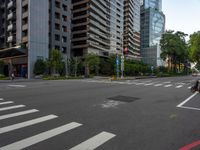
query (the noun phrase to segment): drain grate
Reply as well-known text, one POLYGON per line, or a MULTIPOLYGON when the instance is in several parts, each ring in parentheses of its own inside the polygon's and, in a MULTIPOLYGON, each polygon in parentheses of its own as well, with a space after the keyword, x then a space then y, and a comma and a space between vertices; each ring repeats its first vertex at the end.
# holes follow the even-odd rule
POLYGON ((123 102, 130 103, 140 99, 141 98, 127 96, 118 95, 118 96, 107 98, 110 100, 118 101, 123 102))

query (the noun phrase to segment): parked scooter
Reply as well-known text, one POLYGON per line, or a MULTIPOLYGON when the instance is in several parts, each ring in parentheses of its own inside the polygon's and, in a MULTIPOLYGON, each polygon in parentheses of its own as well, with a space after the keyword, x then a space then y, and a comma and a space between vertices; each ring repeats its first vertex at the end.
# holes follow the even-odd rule
POLYGON ((195 85, 191 87, 191 92, 193 92, 193 93, 197 91, 200 92, 200 79, 198 79, 197 81, 196 79, 195 85))

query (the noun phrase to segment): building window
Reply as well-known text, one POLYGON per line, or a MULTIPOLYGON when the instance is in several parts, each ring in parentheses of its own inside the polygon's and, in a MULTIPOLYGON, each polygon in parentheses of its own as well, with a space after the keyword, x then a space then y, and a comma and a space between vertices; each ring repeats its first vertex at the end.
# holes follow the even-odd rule
POLYGON ((56 30, 60 30, 60 24, 56 23, 55 24, 55 28, 56 30))
POLYGON ((60 2, 56 1, 55 2, 55 6, 58 8, 60 8, 60 2))
POLYGON ((63 15, 62 16, 62 21, 66 22, 67 20, 67 16, 63 15))
POLYGON ((66 26, 62 26, 62 30, 63 32, 67 32, 67 27, 66 26))
POLYGON ((62 5, 64 11, 67 11, 67 5, 62 4, 64 5, 62 5))
POLYGON ((63 36, 62 38, 62 42, 65 43, 67 42, 67 37, 63 36))
POLYGON ((60 50, 60 46, 56 45, 55 44, 55 49, 60 50))
POLYGON ((56 41, 60 41, 60 35, 55 34, 55 39, 56 41))
POLYGON ((56 19, 60 19, 60 13, 56 12, 55 13, 55 17, 56 19))
POLYGON ((66 47, 62 47, 62 52, 65 53, 67 52, 67 48, 66 47))

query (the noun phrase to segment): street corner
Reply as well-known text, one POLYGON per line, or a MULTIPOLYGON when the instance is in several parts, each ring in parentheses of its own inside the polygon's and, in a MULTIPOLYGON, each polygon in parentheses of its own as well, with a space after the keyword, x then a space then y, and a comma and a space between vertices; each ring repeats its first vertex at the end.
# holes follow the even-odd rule
POLYGON ((178 107, 176 108, 181 108, 185 109, 192 110, 200 111, 200 100, 199 102, 200 97, 200 93, 198 92, 196 92, 194 93, 182 102, 176 106, 178 107))

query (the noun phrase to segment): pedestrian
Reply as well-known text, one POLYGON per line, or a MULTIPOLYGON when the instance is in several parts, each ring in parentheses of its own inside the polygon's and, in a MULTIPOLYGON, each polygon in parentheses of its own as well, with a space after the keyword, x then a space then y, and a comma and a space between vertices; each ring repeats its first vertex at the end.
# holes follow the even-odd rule
POLYGON ((13 81, 15 77, 14 73, 11 73, 11 80, 13 81))
POLYGON ((200 92, 200 79, 197 79, 194 86, 191 88, 192 93, 193 92, 197 91, 200 92))

